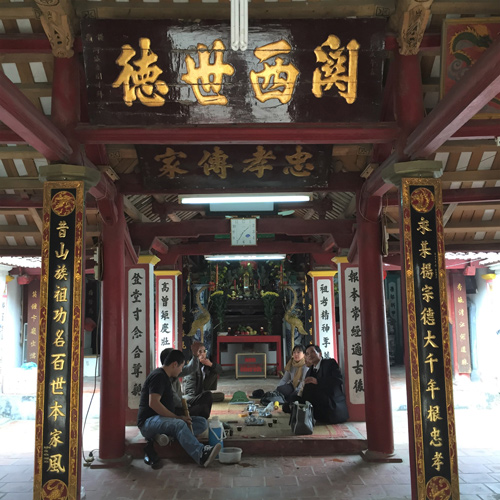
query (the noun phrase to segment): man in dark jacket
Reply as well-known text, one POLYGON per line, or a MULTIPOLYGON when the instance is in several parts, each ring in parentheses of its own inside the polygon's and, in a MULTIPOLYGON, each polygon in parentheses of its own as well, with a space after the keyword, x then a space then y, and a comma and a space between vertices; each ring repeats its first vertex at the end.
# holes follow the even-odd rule
POLYGON ((320 422, 332 424, 336 424, 344 422, 349 418, 345 395, 343 388, 343 378, 341 374, 339 366, 335 359, 323 359, 320 347, 316 345, 309 345, 306 350, 306 356, 307 364, 311 366, 305 378, 302 395, 293 398, 302 403, 309 401, 313 406, 314 418, 320 422))
POLYGON ((191 347, 193 355, 198 361, 197 368, 193 372, 184 378, 184 393, 189 397, 188 401, 191 402, 192 399, 200 395, 205 391, 216 390, 218 377, 222 372, 222 367, 208 358, 206 348, 202 342, 194 342, 191 347))

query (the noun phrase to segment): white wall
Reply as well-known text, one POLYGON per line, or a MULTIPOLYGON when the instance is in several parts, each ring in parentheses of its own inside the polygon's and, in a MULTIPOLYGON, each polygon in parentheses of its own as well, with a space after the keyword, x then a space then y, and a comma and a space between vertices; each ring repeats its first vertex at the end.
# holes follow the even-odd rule
POLYGON ((478 367, 481 380, 486 383, 495 386, 500 389, 500 371, 498 367, 500 356, 500 334, 495 333, 500 330, 500 278, 497 277, 493 282, 492 290, 490 290, 485 280, 480 276, 492 272, 487 269, 478 269, 476 273, 476 280, 478 291, 476 294, 468 295, 468 299, 476 305, 477 352, 478 354, 478 367))

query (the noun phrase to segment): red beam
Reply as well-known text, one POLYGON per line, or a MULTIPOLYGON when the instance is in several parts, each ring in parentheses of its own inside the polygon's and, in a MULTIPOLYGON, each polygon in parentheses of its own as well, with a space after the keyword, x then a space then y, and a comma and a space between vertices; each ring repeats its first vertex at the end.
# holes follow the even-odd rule
MULTIPOLYGON (((43 195, 30 195, 25 198, 21 198, 17 195, 10 195, 2 194, 0 197, 0 208, 15 208, 19 209, 28 208, 43 208, 43 195)), ((85 205, 86 209, 96 209, 97 207, 95 200, 92 196, 86 195, 85 205)))
POLYGON ((451 139, 490 139, 500 137, 500 120, 490 120, 484 119, 480 120, 471 120, 465 124, 454 133, 451 139))
MULTIPOLYGON (((201 219, 185 221, 177 223, 130 223, 129 230, 133 241, 151 242, 156 237, 181 238, 198 238, 202 236, 208 236, 230 234, 230 221, 223 219, 201 219)), ((327 221, 321 220, 311 220, 276 218, 266 218, 257 220, 257 232, 264 234, 284 234, 290 236, 304 236, 329 235, 338 232, 344 233, 352 231, 355 220, 336 219, 327 221)))
POLYGON ((45 34, 19 35, 11 35, 2 35, 0 38, 0 54, 38 53, 51 53, 52 51, 50 43, 45 34))
POLYGON ((26 144, 26 140, 24 139, 19 135, 8 128, 3 126, 0 126, 0 143, 13 144, 26 144))
POLYGON ((311 256, 313 261, 312 266, 313 269, 328 267, 332 269, 336 269, 337 268, 336 264, 332 260, 334 254, 328 253, 321 254, 312 254, 311 256))
MULTIPOLYGON (((164 194, 195 194, 196 192, 211 193, 220 193, 221 189, 205 189, 201 190, 185 189, 168 189, 160 187, 144 187, 142 175, 137 174, 127 174, 119 176, 121 177, 116 183, 118 189, 122 194, 131 195, 164 194)), ((316 187, 308 189, 303 189, 300 191, 327 192, 355 192, 363 186, 364 180, 357 172, 339 172, 331 175, 327 186, 323 187, 316 187)), ((281 188, 272 188, 272 192, 278 193, 297 192, 289 188, 283 187, 281 188)), ((244 193, 248 192, 248 188, 231 189, 231 193, 244 193)), ((184 211, 191 211, 187 205, 184 211)), ((180 207, 179 212, 184 210, 180 207)), ((203 209, 207 209, 205 205, 203 209)), ((302 206, 296 208, 302 208, 302 206)))
MULTIPOLYGON (((237 254, 251 254, 274 253, 294 254, 301 253, 307 254, 310 253, 325 253, 320 244, 312 243, 291 243, 288 241, 276 242, 278 241, 259 241, 258 245, 254 247, 239 247, 231 246, 229 241, 225 242, 221 241, 208 242, 197 244, 182 244, 171 247, 167 255, 171 258, 182 255, 192 255, 237 254)), ((332 257, 335 255, 330 253, 332 257)))
POLYGON ((399 132, 395 123, 377 123, 361 124, 357 123, 343 124, 334 123, 330 124, 275 124, 220 126, 206 126, 167 128, 157 128, 97 127, 82 124, 77 127, 77 135, 80 142, 84 144, 100 143, 111 144, 230 144, 236 143, 241 144, 344 144, 381 143, 394 141, 397 137, 399 132))
MULTIPOLYGON (((0 53, 51 53, 52 49, 48 40, 44 35, 35 35, 3 35, 0 39, 0 53)), ((441 35, 438 33, 425 33, 419 50, 439 49, 441 45, 441 35)), ((399 50, 396 35, 392 33, 388 33, 385 38, 385 49, 389 51, 399 50)), ((75 37, 74 48, 75 52, 82 52, 82 43, 80 37, 75 37)))
MULTIPOLYGON (((433 49, 438 50, 441 46, 441 35, 438 33, 426 33, 423 38, 419 47, 421 51, 424 50, 429 50, 433 49)), ((385 38, 385 49, 388 51, 392 51, 394 52, 399 51, 399 45, 397 41, 397 36, 394 34, 387 34, 385 38)))
POLYGON ((72 149, 66 138, 49 119, 42 114, 31 102, 8 78, 4 73, 0 73, 0 120, 50 161, 65 161, 72 154, 72 149))
POLYGON ((2 194, 0 197, 0 208, 43 208, 43 195, 32 195, 27 198, 21 198, 17 195, 10 195, 2 194))
MULTIPOLYGON (((490 139, 496 137, 500 137, 500 124, 500 120, 471 120, 457 130, 450 139, 490 139)), ((27 142, 22 137, 11 130, 5 127, 0 126, 0 143, 17 144, 24 144, 27 142)), ((92 132, 92 141, 88 144, 103 144, 107 141, 102 141, 96 140, 97 130, 92 132)), ((87 127, 87 124, 80 124, 79 127, 87 127)), ((387 142, 396 139, 388 137, 387 142)), ((106 130, 104 127, 98 130, 106 130)), ((378 144, 385 144, 382 141, 378 144)), ((84 137, 88 135, 85 132, 84 137)), ((132 139, 131 143, 135 142, 132 139)), ((396 133, 392 135, 397 135, 397 131, 396 133)), ((149 129, 143 129, 146 131, 149 129)))
POLYGON ((450 90, 431 112, 426 119, 422 121, 409 138, 404 151, 406 155, 412 159, 425 158, 433 153, 461 127, 476 114, 493 98, 500 93, 500 38, 497 38, 493 43, 482 55, 470 70, 450 90))

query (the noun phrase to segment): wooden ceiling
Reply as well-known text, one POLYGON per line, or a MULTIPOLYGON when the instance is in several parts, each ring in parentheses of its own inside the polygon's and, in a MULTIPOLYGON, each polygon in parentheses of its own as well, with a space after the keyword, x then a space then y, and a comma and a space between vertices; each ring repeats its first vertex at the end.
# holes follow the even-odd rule
MULTIPOLYGON (((330 188, 313 193, 313 201, 304 206, 279 205, 280 212, 295 210, 287 216, 261 214, 261 220, 269 219, 258 232, 267 234, 257 249, 286 248, 288 252, 325 253, 331 257, 340 254, 346 255, 352 243, 359 203, 356 193, 393 151, 402 132, 392 105, 385 102, 382 126, 385 139, 376 139, 372 132, 359 133, 359 142, 352 130, 363 131, 363 126, 332 124, 326 127, 321 143, 333 143, 330 188)), ((119 141, 101 135, 104 148, 93 154, 99 146, 92 128, 85 124, 86 111, 83 107, 81 120, 76 129, 77 139, 96 165, 125 197, 125 211, 132 242, 142 252, 153 252, 204 253, 208 247, 223 248, 229 231, 229 223, 207 213, 206 207, 195 207, 190 211, 177 205, 177 195, 146 191, 137 183, 137 156, 129 134, 119 141), (203 220, 203 234, 195 230, 203 220)), ((500 136, 500 127, 495 120, 470 120, 427 157, 443 162, 444 215, 446 248, 453 251, 498 251, 500 247, 500 156, 496 138, 500 136)), ((419 3, 430 12, 422 43, 418 52, 422 83, 422 100, 427 118, 439 103, 441 32, 443 21, 448 17, 500 16, 499 1, 379 0, 375 3, 362 0, 308 0, 281 1, 250 0, 249 19, 380 17, 388 20, 385 70, 386 100, 391 101, 388 88, 397 45, 398 30, 402 29, 404 14, 419 3)), ((0 0, 0 69, 44 116, 51 118, 51 105, 55 50, 48 41, 51 35, 47 2, 0 0)), ((0 256, 39 256, 41 245, 42 184, 38 179, 38 169, 49 162, 43 152, 21 140, 12 140, 8 127, 0 128, 0 256)), ((109 19, 229 19, 229 1, 138 1, 91 0, 87 1, 60 2, 56 25, 64 26, 63 13, 69 18, 67 31, 74 39, 75 52, 81 51, 78 24, 82 17, 109 19)), ((395 187, 383 189, 383 221, 389 235, 392 251, 398 253, 399 221, 397 192, 395 187)), ((98 204, 89 194, 87 206, 87 245, 90 251, 97 243, 103 222, 98 204)), ((302 131, 285 128, 276 136, 283 137, 287 133, 300 144, 302 131)), ((0 87, 0 109, 12 96, 5 87, 0 87)), ((154 143, 160 143, 173 135, 171 131, 160 133, 154 143)))

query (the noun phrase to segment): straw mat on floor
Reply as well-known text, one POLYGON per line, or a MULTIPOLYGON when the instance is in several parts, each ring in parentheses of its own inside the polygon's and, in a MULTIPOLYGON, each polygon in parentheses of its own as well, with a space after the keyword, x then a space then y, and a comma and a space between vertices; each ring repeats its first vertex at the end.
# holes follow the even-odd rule
MULTIPOLYGON (((245 424, 246 415, 248 415, 247 408, 248 404, 229 404, 230 398, 226 397, 226 401, 213 404, 212 409, 211 416, 218 416, 221 421, 229 423, 233 430, 233 439, 271 438, 295 438, 290 429, 289 422, 290 415, 283 412, 281 408, 272 412, 272 418, 264 418, 265 426, 254 426, 245 424), (279 421, 275 425, 273 422, 273 417, 279 421), (238 426, 242 427, 241 431, 236 430, 238 426), (272 423, 273 427, 269 427, 268 423, 272 423)), ((355 437, 346 425, 326 425, 316 424, 313 435, 309 436, 300 436, 301 439, 308 438, 332 438, 343 439, 355 437)))

